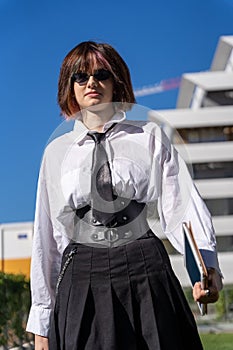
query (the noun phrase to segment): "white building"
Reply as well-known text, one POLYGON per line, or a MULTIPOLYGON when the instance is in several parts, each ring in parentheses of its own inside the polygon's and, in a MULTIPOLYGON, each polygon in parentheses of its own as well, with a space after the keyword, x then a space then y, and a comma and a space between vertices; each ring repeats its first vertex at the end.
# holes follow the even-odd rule
POLYGON ((0 225, 0 271, 7 273, 21 273, 29 277, 30 271, 31 250, 32 246, 33 226, 33 222, 23 222, 19 223, 8 223, 0 225))
MULTIPOLYGON (((158 122, 165 127, 165 131, 185 160, 187 164, 191 166, 195 183, 212 215, 217 238, 220 265, 224 275, 224 284, 233 283, 233 275, 232 271, 233 261, 233 36, 228 37, 221 37, 214 56, 210 71, 183 75, 177 102, 177 109, 154 111, 149 112, 149 119, 158 122)), ((183 285, 189 284, 183 265, 182 257, 171 253, 171 259, 174 267, 183 285)))

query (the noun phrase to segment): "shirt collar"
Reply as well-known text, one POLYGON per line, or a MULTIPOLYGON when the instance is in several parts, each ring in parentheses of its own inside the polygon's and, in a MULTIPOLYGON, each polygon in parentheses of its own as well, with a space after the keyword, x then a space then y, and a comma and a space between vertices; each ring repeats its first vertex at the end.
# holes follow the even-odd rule
MULTIPOLYGON (((83 123, 80 115, 77 117, 75 121, 73 130, 75 134, 78 138, 78 141, 80 141, 84 139, 87 134, 89 130, 83 123)), ((115 123, 119 123, 125 120, 126 118, 126 113, 123 111, 118 111, 117 113, 113 115, 113 116, 109 121, 104 124, 103 129, 104 132, 111 127, 111 125, 115 123)))

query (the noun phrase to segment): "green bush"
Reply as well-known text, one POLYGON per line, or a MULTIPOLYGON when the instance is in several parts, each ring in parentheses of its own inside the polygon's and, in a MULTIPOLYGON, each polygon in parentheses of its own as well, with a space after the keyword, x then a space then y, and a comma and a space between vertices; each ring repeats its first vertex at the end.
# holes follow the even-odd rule
POLYGON ((233 286, 231 285, 227 286, 226 285, 220 293, 218 302, 216 303, 216 307, 217 319, 220 320, 231 320, 232 318, 232 311, 230 311, 230 305, 233 305, 233 286))
POLYGON ((0 272, 0 299, 1 303, 0 314, 0 346, 2 345, 6 347, 13 346, 21 346, 25 341, 29 341, 29 335, 25 331, 25 327, 30 306, 30 291, 29 282, 24 275, 7 274, 0 272))

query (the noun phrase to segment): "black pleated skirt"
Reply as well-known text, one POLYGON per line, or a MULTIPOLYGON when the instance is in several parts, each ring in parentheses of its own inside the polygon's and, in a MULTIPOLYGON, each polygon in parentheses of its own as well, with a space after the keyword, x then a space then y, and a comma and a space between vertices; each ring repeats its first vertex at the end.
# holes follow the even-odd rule
POLYGON ((77 251, 68 265, 58 289, 55 308, 51 324, 51 330, 49 338, 50 350, 198 350, 203 349, 194 319, 181 287, 171 267, 169 259, 162 242, 153 233, 126 245, 113 248, 95 248, 76 243, 70 243, 64 252, 62 265, 66 264, 68 253, 77 247, 77 251))

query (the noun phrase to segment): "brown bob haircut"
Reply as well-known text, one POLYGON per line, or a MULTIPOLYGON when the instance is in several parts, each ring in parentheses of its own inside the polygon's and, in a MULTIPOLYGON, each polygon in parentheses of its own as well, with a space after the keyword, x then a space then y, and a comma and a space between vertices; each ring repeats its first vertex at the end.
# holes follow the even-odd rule
POLYGON ((62 63, 60 73, 58 85, 58 103, 62 113, 66 118, 74 117, 76 113, 80 111, 80 108, 75 98, 73 85, 74 83, 72 78, 74 73, 81 71, 84 72, 89 72, 96 63, 102 68, 109 70, 111 72, 113 83, 113 102, 119 102, 118 106, 125 110, 130 109, 130 104, 134 104, 136 102, 132 86, 129 70, 125 62, 114 48, 108 44, 104 43, 98 43, 91 41, 87 41, 81 43, 72 49, 67 55, 62 63))

